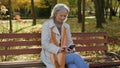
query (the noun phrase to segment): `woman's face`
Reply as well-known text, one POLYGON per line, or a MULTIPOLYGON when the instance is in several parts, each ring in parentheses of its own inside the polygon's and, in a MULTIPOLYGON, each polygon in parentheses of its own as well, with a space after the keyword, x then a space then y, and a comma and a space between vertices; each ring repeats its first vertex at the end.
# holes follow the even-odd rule
POLYGON ((57 12, 55 16, 56 17, 55 20, 60 23, 63 23, 66 18, 68 14, 67 10, 64 10, 57 12))

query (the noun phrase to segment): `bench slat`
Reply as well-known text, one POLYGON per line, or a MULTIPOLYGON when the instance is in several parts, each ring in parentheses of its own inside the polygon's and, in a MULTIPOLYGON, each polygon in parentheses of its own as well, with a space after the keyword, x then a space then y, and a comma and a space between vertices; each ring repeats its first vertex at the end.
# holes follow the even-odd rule
POLYGON ((39 33, 33 33, 35 34, 29 33, 20 33, 16 34, 10 33, 12 34, 0 34, 0 38, 40 38, 41 34, 39 33))
POLYGON ((0 56, 5 55, 14 55, 27 54, 40 54, 41 48, 34 48, 30 49, 18 49, 14 50, 16 49, 12 50, 0 50, 0 56))
POLYGON ((82 51, 103 51, 108 49, 107 46, 90 46, 84 47, 78 46, 80 47, 76 47, 76 50, 77 52, 82 51))
POLYGON ((99 67, 105 67, 116 66, 120 66, 120 61, 110 61, 112 62, 108 62, 96 63, 92 63, 88 66, 90 66, 90 68, 99 67))
POLYGON ((90 43, 88 44, 94 43, 98 43, 96 44, 101 43, 107 43, 107 39, 83 39, 81 40, 74 40, 72 41, 76 44, 87 44, 90 43))
POLYGON ((85 33, 72 33, 72 36, 75 37, 86 37, 95 36, 93 37, 98 36, 107 36, 107 33, 105 32, 91 32, 87 33, 83 32, 85 33))
POLYGON ((9 41, 5 42, 0 42, 0 46, 27 46, 30 45, 28 46, 33 45, 41 45, 41 42, 39 41, 9 41))
POLYGON ((0 62, 0 68, 23 68, 25 67, 30 68, 28 67, 32 68, 30 67, 35 68, 46 68, 44 64, 42 64, 44 63, 40 61, 42 60, 34 60, 30 61, 18 61, 20 62, 16 61, 12 62, 6 61, 8 62, 4 61, 6 62, 0 62))

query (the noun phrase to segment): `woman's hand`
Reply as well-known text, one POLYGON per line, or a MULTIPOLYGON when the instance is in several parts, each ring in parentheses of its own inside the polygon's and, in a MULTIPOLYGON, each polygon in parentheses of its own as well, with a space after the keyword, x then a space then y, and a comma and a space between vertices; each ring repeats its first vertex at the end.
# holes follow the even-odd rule
POLYGON ((67 46, 62 46, 61 48, 60 46, 59 53, 66 50, 67 48, 67 46))
POLYGON ((75 52, 74 51, 73 49, 68 48, 67 47, 66 52, 71 53, 75 52))
POLYGON ((59 53, 63 51, 65 51, 69 53, 75 52, 74 51, 74 49, 70 49, 69 47, 65 46, 61 47, 60 46, 59 53))

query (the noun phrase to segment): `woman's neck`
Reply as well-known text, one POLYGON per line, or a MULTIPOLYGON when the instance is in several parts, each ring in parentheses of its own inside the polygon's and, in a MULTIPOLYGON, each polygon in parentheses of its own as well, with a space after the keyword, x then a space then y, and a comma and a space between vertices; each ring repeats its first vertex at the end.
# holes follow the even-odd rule
POLYGON ((59 22, 54 19, 54 22, 57 28, 58 26, 58 28, 62 27, 62 24, 64 23, 59 22))

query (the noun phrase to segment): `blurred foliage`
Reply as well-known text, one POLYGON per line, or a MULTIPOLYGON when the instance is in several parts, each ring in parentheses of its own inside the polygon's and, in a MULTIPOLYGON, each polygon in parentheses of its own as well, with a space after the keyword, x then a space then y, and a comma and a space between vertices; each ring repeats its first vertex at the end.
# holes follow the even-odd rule
MULTIPOLYGON (((32 15, 31 12, 32 14, 31 9, 31 0, 11 0, 12 2, 12 11, 14 16, 14 13, 19 12, 21 14, 22 18, 31 18, 32 15)), ((42 18, 40 17, 44 18, 42 17, 46 18, 47 16, 47 19, 50 15, 50 12, 53 6, 53 0, 34 0, 34 4, 36 9, 35 9, 37 16, 37 17, 42 18)), ((58 3, 63 3, 67 4, 70 8, 71 11, 70 14, 71 17, 77 17, 78 7, 77 2, 78 4, 77 0, 57 0, 58 3)), ((94 4, 92 0, 86 0, 86 5, 85 9, 86 13, 86 16, 88 16, 95 13, 94 4)), ((119 4, 118 0, 113 0, 112 2, 113 8, 117 9, 116 8, 120 5, 119 4)), ((2 2, 0 3, 4 5, 8 8, 9 8, 8 4, 8 0, 0 0, 2 2)), ((106 7, 107 7, 106 3, 105 6, 106 7)), ((106 2, 107 0, 104 1, 106 2)), ((81 5, 82 7, 82 4, 81 5)))

